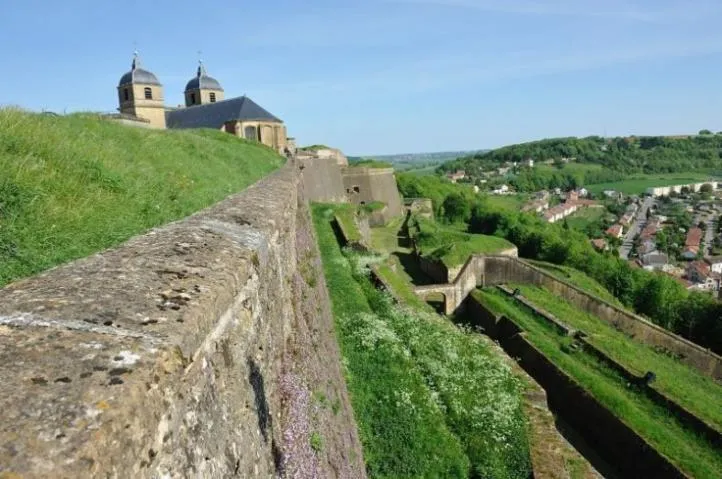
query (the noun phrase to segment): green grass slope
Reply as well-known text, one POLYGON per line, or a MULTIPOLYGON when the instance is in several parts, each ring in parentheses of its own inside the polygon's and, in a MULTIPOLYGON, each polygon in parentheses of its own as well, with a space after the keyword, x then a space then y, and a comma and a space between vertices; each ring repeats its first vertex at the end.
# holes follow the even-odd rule
POLYGON ((418 224, 418 232, 415 236, 422 255, 431 259, 442 261, 449 268, 463 265, 472 254, 493 254, 515 247, 512 243, 500 237, 467 233, 451 226, 443 225, 432 220, 418 217, 416 220, 418 224))
POLYGON ((86 256, 119 243, 150 228, 184 217, 243 189, 281 165, 284 159, 270 149, 215 130, 160 131, 130 127, 99 119, 96 115, 80 114, 60 117, 29 113, 14 109, 0 109, 0 286, 70 260, 86 256))
POLYGON ((659 406, 626 384, 626 379, 591 355, 581 351, 568 350, 569 338, 562 335, 548 323, 542 320, 528 309, 494 288, 483 289, 472 292, 475 299, 497 314, 506 316, 522 327, 528 340, 532 343, 560 368, 575 379, 585 389, 625 423, 648 441, 654 448, 667 457, 692 477, 699 478, 718 478, 722 465, 722 458, 718 449, 681 423, 667 410, 659 406))
POLYGON ((520 289, 523 295, 535 304, 553 314, 568 325, 589 335, 589 341, 617 361, 640 376, 649 371, 655 371, 657 378, 654 386, 663 392, 722 432, 722 387, 711 378, 667 355, 656 351, 651 347, 636 341, 598 318, 583 311, 546 289, 526 284, 513 284, 511 287, 520 289))
POLYGON ((624 309, 624 305, 615 297, 605 287, 595 280, 579 270, 566 266, 534 260, 524 258, 525 261, 544 270, 553 276, 569 283, 612 304, 624 309))
MULTIPOLYGON (((367 264, 380 262, 382 258, 340 249, 330 222, 337 206, 317 204, 313 206, 314 223, 335 318, 336 332, 342 350, 346 379, 361 437, 369 476, 390 478, 413 477, 474 477, 520 479, 529 477, 530 469, 526 431, 527 424, 522 411, 522 383, 514 377, 509 367, 495 355, 490 344, 474 331, 457 327, 413 301, 407 306, 393 304, 388 296, 375 289, 368 275, 367 264)), ((411 297, 410 285, 381 263, 382 275, 401 296, 411 297)))

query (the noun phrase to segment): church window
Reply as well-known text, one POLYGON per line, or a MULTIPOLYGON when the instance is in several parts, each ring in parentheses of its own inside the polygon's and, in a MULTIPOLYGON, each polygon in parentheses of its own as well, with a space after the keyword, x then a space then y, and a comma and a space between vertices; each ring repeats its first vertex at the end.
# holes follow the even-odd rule
POLYGON ((216 102, 216 94, 213 92, 212 91, 209 95, 210 99, 210 102, 216 102))
POLYGON ((152 89, 149 87, 145 87, 144 90, 145 99, 152 99, 152 89))
POLYGON ((128 88, 124 88, 124 101, 128 101, 129 99, 129 92, 128 88))
POLYGON ((255 126, 246 126, 244 130, 244 137, 249 140, 259 141, 261 139, 259 139, 257 130, 255 126))
POLYGON ((196 102, 195 95, 195 93, 190 93, 190 102, 193 106, 196 102))

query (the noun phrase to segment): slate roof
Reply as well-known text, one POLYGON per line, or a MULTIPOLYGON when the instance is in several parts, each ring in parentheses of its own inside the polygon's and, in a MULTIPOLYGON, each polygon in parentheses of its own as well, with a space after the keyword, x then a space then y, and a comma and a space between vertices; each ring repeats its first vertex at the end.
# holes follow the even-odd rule
POLYGON ((140 68, 140 59, 137 52, 135 52, 130 71, 124 74, 119 81, 119 86, 136 83, 135 84, 161 85, 161 84, 155 75, 149 71, 140 68))
POLYGON ((223 91, 223 90, 219 82, 215 79, 207 75, 195 77, 189 81, 186 85, 185 90, 202 89, 216 90, 223 91))
POLYGON ((166 111, 166 123, 168 128, 219 128, 228 121, 241 120, 255 120, 282 123, 282 121, 261 107, 248 97, 242 96, 217 102, 166 111))
POLYGON ((128 84, 138 84, 157 85, 161 85, 159 81, 156 76, 152 73, 146 70, 139 68, 135 68, 122 76, 119 82, 119 87, 128 84))
POLYGON ((223 91, 223 90, 220 84, 216 79, 211 77, 207 75, 205 68, 202 62, 200 62, 197 72, 196 76, 189 81, 185 87, 185 91, 196 89, 206 89, 223 91))

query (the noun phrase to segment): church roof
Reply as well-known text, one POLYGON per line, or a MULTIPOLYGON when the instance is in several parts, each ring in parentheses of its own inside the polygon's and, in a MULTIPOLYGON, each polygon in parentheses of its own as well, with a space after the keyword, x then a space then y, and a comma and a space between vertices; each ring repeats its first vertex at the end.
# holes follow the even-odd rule
POLYGON ((196 89, 203 89, 216 90, 223 91, 223 90, 219 82, 215 79, 207 75, 205 68, 202 62, 199 62, 199 66, 197 71, 197 75, 188 82, 185 88, 186 91, 196 89))
POLYGON ((217 102, 166 111, 166 123, 168 128, 219 128, 228 121, 241 120, 256 120, 282 123, 282 121, 261 107, 252 100, 246 96, 242 96, 217 102))
POLYGON ((149 71, 140 68, 140 59, 137 52, 135 52, 133 60, 131 70, 122 76, 119 82, 119 87, 128 84, 139 84, 156 85, 160 86, 161 84, 155 75, 149 71))
POLYGON ((136 68, 124 74, 121 78, 119 82, 119 87, 128 84, 141 84, 156 85, 160 86, 161 84, 157 78, 154 74, 144 69, 136 68))

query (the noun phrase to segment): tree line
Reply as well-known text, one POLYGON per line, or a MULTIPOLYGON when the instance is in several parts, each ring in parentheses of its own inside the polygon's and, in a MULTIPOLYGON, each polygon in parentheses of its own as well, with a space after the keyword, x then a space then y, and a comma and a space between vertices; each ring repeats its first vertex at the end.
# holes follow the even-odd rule
POLYGON ((507 162, 523 162, 530 158, 536 162, 574 158, 577 162, 599 164, 606 168, 627 174, 634 173, 663 173, 684 172, 696 169, 722 169, 722 134, 705 134, 675 137, 659 136, 602 138, 598 136, 548 139, 508 146, 487 152, 466 156, 440 166, 438 171, 442 173, 463 169, 473 174, 499 166, 507 162))

